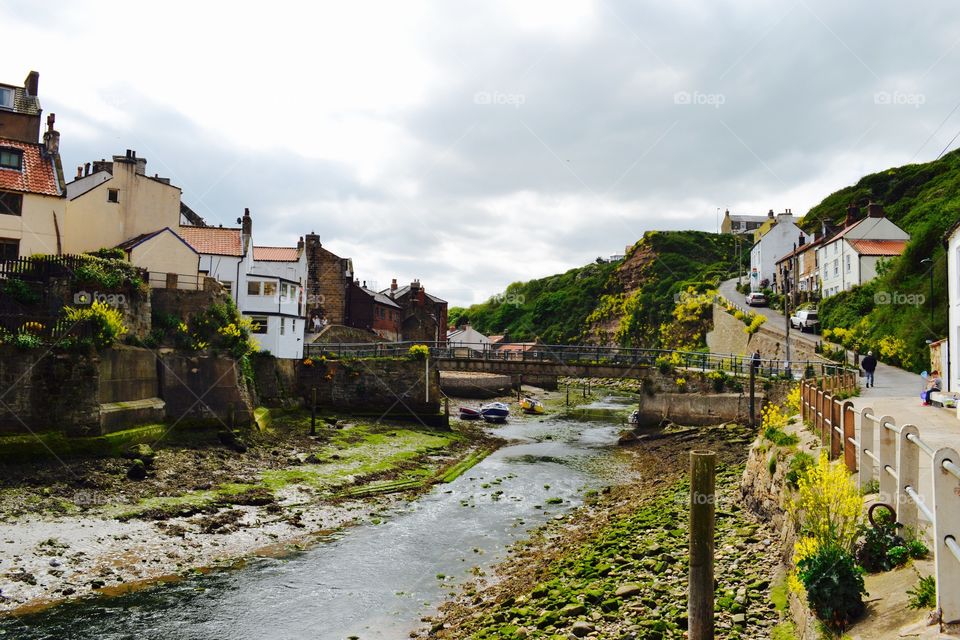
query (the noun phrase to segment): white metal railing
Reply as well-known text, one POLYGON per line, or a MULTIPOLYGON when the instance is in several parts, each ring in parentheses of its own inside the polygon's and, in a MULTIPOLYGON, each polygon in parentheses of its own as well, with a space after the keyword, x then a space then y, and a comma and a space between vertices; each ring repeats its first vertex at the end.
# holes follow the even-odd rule
POLYGON ((960 622, 960 544, 956 541, 960 534, 960 455, 952 447, 935 447, 921 438, 918 427, 912 424, 898 426, 890 415, 877 416, 871 408, 855 409, 851 401, 835 398, 836 392, 804 380, 801 387, 801 413, 803 420, 812 422, 832 460, 842 455, 848 471, 859 474, 860 487, 874 480, 879 480, 880 500, 894 506, 899 524, 916 531, 921 516, 932 525, 938 609, 944 622, 960 622), (931 460, 930 503, 920 492, 920 468, 921 454, 931 460))

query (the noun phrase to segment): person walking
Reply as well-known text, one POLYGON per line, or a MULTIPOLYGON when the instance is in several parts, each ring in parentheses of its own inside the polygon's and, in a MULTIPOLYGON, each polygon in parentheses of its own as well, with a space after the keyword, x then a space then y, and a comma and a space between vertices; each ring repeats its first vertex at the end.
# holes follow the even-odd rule
POLYGON ((761 359, 761 355, 759 349, 754 352, 751 358, 751 366, 755 374, 755 375, 759 375, 762 362, 761 359))
POLYGON ((866 382, 866 387, 870 388, 875 386, 875 372, 877 365, 877 361, 873 354, 872 350, 870 350, 865 358, 861 362, 861 366, 865 372, 866 382))

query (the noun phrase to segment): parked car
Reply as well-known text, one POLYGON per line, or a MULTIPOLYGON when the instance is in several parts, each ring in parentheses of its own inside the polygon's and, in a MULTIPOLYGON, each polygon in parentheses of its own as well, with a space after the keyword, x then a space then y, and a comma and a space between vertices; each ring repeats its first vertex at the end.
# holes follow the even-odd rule
POLYGON ((800 309, 795 315, 791 316, 790 321, 792 327, 800 329, 802 331, 809 330, 815 332, 818 326, 818 317, 817 310, 813 309, 800 309))
POLYGON ((766 295, 760 292, 752 292, 746 295, 745 301, 748 306, 766 306, 768 302, 766 295))

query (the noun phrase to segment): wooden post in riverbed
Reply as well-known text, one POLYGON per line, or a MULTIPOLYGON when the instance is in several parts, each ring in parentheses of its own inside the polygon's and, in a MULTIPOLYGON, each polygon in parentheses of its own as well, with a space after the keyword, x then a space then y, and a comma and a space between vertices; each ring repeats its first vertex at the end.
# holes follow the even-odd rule
POLYGON ((566 406, 569 406, 570 402, 570 388, 569 381, 566 386, 566 406))
POLYGON ((714 566, 715 522, 715 474, 716 452, 705 450, 695 450, 690 452, 690 490, 688 620, 689 640, 714 640, 714 566))
POLYGON ((750 427, 756 427, 755 412, 755 388, 756 368, 751 360, 749 375, 749 407, 750 427))
POLYGON ((317 388, 314 386, 312 389, 311 416, 311 428, 310 435, 315 437, 316 433, 316 417, 317 395, 317 388))

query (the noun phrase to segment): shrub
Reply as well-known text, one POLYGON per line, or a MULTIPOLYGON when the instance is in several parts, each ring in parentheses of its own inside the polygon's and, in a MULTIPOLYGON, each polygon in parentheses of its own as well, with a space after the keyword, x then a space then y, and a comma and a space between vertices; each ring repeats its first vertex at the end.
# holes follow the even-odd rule
POLYGON ((862 539, 858 542, 855 555, 858 564, 868 572, 872 573, 890 570, 894 566, 893 559, 889 556, 889 551, 903 544, 903 539, 897 535, 896 526, 889 517, 875 519, 875 525, 867 528, 862 539))
POLYGON ((792 416, 800 413, 801 403, 801 388, 800 383, 792 387, 786 398, 785 411, 788 416, 792 416))
POLYGON ((895 567, 904 565, 910 558, 910 553, 907 547, 901 545, 897 545, 887 550, 886 555, 891 565, 895 567))
POLYGON ((814 465, 814 458, 810 455, 804 452, 797 452, 790 460, 789 465, 789 469, 786 475, 786 481, 793 489, 797 489, 799 484, 799 480, 802 475, 806 473, 808 469, 814 465))
POLYGON ((820 454, 819 462, 798 478, 798 493, 789 505, 790 512, 798 524, 802 535, 814 538, 821 548, 834 547, 849 553, 860 534, 864 506, 863 499, 842 466, 831 464, 825 451, 820 454))
POLYGON ((418 345, 412 345, 408 351, 408 357, 413 360, 424 360, 428 358, 430 353, 429 346, 420 344, 418 345))
POLYGON ((812 610, 818 618, 834 631, 842 632, 846 626, 864 611, 863 597, 866 593, 861 571, 856 565, 853 558, 846 550, 835 544, 818 547, 814 553, 800 559, 797 564, 797 573, 807 595, 807 600, 812 610))
POLYGON ((722 371, 712 371, 706 375, 709 381, 710 381, 715 392, 719 393, 722 392, 728 380, 728 377, 726 373, 722 371))
POLYGON ((909 596, 908 605, 911 609, 930 609, 936 606, 936 582, 933 576, 921 577, 915 587, 906 591, 909 596))
POLYGON ((929 550, 925 543, 918 539, 913 539, 906 543, 906 546, 909 552, 910 557, 914 559, 923 559, 929 554, 929 550))
POLYGON ((676 386, 678 391, 681 393, 685 392, 687 387, 687 380, 682 377, 678 377, 675 381, 676 386))
POLYGON ((127 329, 123 322, 123 314, 117 309, 99 301, 95 301, 90 307, 63 307, 66 320, 73 323, 85 323, 90 327, 92 334, 92 343, 99 349, 107 348, 126 334, 127 329))
POLYGON ((795 435, 786 433, 779 429, 774 427, 767 427, 764 432, 764 437, 777 446, 791 446, 795 445, 799 442, 799 438, 795 435))
POLYGON ((761 409, 761 426, 766 430, 772 429, 781 431, 789 424, 789 419, 780 406, 773 403, 768 403, 761 409))
POLYGON ((753 314, 749 324, 745 327, 744 331, 749 335, 756 333, 759 329, 766 321, 766 316, 758 314, 753 314))
POLYGON ((2 283, 2 292, 16 301, 26 305, 36 304, 40 302, 41 296, 28 283, 16 278, 9 278, 2 283))
POLYGON ((102 259, 123 260, 127 259, 124 250, 117 248, 102 248, 94 251, 86 252, 86 255, 90 255, 102 259))

